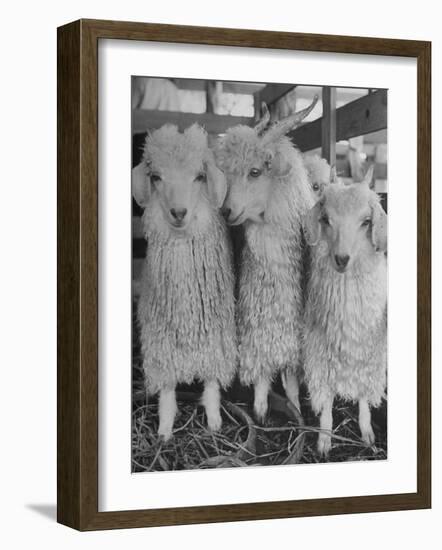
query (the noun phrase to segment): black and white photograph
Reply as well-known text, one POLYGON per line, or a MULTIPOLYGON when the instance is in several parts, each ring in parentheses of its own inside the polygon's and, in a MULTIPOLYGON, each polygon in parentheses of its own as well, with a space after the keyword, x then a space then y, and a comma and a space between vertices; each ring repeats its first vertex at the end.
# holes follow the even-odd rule
POLYGON ((132 472, 141 472, 387 459, 387 89, 322 87, 296 84, 210 81, 132 76, 133 316, 133 373, 132 472))
POLYGON ((143 548, 184 550, 269 549, 276 545, 335 550, 433 549, 441 528, 442 400, 434 389, 442 385, 442 339, 432 337, 441 327, 441 233, 442 165, 436 152, 442 149, 441 103, 442 87, 442 35, 435 2, 402 7, 376 0, 363 7, 352 2, 273 3, 263 6, 251 0, 137 2, 24 2, 5 4, 3 81, 2 243, 6 243, 2 273, 2 456, 3 548, 55 550, 143 548))

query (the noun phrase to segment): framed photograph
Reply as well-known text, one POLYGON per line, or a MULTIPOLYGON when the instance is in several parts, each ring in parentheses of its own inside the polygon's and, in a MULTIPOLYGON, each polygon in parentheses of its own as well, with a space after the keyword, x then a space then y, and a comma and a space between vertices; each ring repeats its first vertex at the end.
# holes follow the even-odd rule
POLYGON ((90 20, 80 20, 58 28, 58 522, 80 530, 91 530, 429 508, 431 504, 431 330, 430 229, 431 193, 431 44, 427 42, 90 20))

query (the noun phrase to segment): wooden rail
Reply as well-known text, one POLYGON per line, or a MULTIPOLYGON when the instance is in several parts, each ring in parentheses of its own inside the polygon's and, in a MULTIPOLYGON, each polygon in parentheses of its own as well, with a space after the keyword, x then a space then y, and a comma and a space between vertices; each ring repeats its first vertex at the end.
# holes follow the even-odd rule
POLYGON ((267 84, 264 88, 257 93, 259 97, 259 102, 265 102, 269 106, 276 102, 279 99, 296 87, 296 85, 292 84, 267 84))
MULTIPOLYGON (((223 92, 228 93, 243 94, 252 95, 265 87, 264 84, 250 82, 241 82, 223 81, 223 92)), ((178 89, 184 90, 201 91, 206 91, 206 81, 198 79, 172 79, 178 89)))
MULTIPOLYGON (((345 105, 336 110, 336 141, 342 140, 378 131, 387 128, 387 90, 379 90, 373 93, 356 100, 345 105)), ((299 147, 301 151, 308 151, 322 146, 322 118, 299 127, 288 135, 295 144, 299 147)))
POLYGON ((321 128, 322 130, 322 157, 326 159, 328 163, 333 167, 336 163, 336 88, 332 87, 323 87, 322 92, 323 112, 321 128))
POLYGON ((255 121, 259 120, 261 116, 261 109, 262 103, 265 103, 269 109, 280 99, 296 87, 296 85, 292 84, 281 84, 277 83, 275 84, 267 84, 261 89, 254 93, 254 103, 255 121))
POLYGON ((169 123, 177 126, 181 132, 197 121, 200 125, 204 127, 208 133, 213 134, 223 133, 230 127, 241 124, 246 125, 252 125, 254 121, 254 117, 242 117, 226 115, 217 115, 213 113, 189 113, 168 111, 148 110, 137 109, 132 112, 132 135, 146 132, 147 130, 159 128, 165 124, 169 123))

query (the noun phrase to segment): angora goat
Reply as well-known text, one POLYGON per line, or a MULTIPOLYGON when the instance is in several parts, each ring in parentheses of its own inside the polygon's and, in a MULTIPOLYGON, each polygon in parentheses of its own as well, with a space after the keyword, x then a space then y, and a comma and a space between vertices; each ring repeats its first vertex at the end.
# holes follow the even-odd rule
POLYGON ((316 104, 317 97, 310 107, 279 122, 267 129, 268 116, 254 128, 239 126, 229 129, 216 148, 217 163, 226 175, 228 190, 223 210, 229 225, 245 224, 245 241, 241 260, 237 314, 239 341, 240 377, 243 384, 254 384, 254 411, 259 420, 263 420, 267 411, 267 399, 271 382, 280 371, 287 395, 299 409, 297 369, 300 358, 303 299, 301 284, 303 268, 302 222, 304 215, 314 202, 301 154, 284 134, 296 127, 316 104))
POLYGON ((307 240, 312 246, 312 264, 308 287, 305 321, 305 379, 308 385, 313 411, 320 416, 320 428, 326 431, 319 432, 318 451, 325 456, 331 447, 332 413, 333 400, 336 395, 359 403, 359 424, 363 441, 370 445, 375 441, 371 423, 370 406, 378 406, 384 396, 386 383, 387 327, 386 309, 387 299, 387 269, 385 253, 387 246, 387 217, 380 204, 377 194, 369 189, 370 172, 362 183, 347 185, 337 183, 326 188, 322 197, 306 216, 306 228, 307 240))
POLYGON ((330 182, 334 183, 336 179, 336 172, 335 167, 331 168, 326 159, 322 158, 315 154, 316 155, 304 155, 304 164, 307 170, 309 181, 313 191, 317 197, 321 196, 325 188, 330 182))
POLYGON ((208 147, 207 133, 195 124, 180 134, 175 126, 167 125, 155 131, 146 138, 143 161, 133 169, 133 193, 136 200, 144 209, 143 226, 148 245, 138 310, 146 388, 148 393, 160 392, 159 403, 159 434, 167 440, 171 436, 176 409, 175 386, 179 383, 190 383, 197 378, 205 383, 202 402, 205 406, 209 428, 216 430, 221 427, 220 404, 220 386, 225 387, 230 383, 235 373, 237 355, 231 253, 225 224, 219 212, 226 190, 225 177, 215 165, 212 153, 208 147))

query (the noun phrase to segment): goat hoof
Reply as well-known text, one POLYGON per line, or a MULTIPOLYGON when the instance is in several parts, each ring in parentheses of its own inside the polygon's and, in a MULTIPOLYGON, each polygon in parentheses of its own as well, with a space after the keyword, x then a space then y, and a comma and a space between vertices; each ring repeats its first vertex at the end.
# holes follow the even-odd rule
POLYGON ((160 426, 158 430, 158 435, 161 441, 165 443, 171 439, 172 435, 172 427, 168 427, 160 426))
POLYGON ((372 428, 370 427, 361 432, 362 441, 368 446, 372 446, 375 442, 375 435, 372 428))
POLYGON ((262 405, 260 404, 258 407, 255 403, 254 411, 257 422, 262 425, 265 424, 267 413, 267 408, 266 404, 262 405))
POLYGON ((321 457, 326 458, 328 455, 331 449, 331 436, 327 434, 321 433, 320 433, 318 437, 317 448, 318 452, 321 457))
POLYGON ((218 415, 210 417, 207 418, 208 428, 212 431, 220 431, 220 430, 222 426, 222 420, 221 415, 218 414, 218 415))

